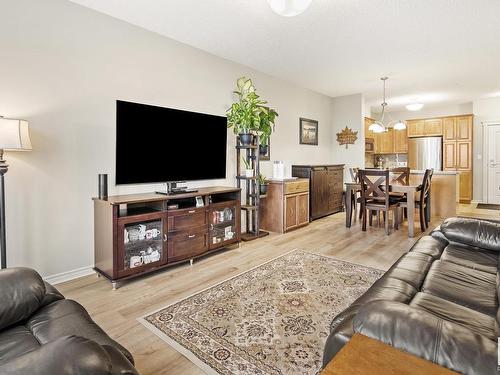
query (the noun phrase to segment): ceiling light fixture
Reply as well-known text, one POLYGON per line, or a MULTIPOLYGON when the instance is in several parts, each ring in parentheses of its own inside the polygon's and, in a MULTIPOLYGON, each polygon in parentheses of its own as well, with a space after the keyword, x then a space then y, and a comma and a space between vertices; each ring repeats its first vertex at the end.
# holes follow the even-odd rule
POLYGON ((424 104, 420 103, 412 103, 407 105, 406 104, 406 109, 410 111, 417 111, 421 110, 424 106, 424 104))
POLYGON ((281 16, 287 17, 291 17, 296 16, 302 13, 309 7, 313 0, 267 0, 268 4, 275 13, 281 16))
MULTIPOLYGON (((406 130, 406 124, 402 121, 394 121, 390 120, 386 125, 384 122, 385 110, 388 105, 386 101, 386 82, 388 79, 388 77, 382 77, 381 79, 383 82, 383 101, 381 105, 382 109, 380 120, 376 120, 374 123, 369 126, 368 130, 374 133, 381 133, 385 131, 392 127, 396 130, 406 130)), ((389 118, 391 116, 388 114, 389 118)))

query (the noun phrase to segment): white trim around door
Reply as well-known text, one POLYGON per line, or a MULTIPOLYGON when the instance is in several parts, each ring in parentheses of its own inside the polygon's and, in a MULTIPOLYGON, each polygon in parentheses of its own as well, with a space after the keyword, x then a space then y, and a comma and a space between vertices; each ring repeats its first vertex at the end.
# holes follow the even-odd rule
POLYGON ((496 121, 486 121, 482 122, 483 144, 482 158, 483 164, 482 182, 483 188, 483 197, 482 201, 485 203, 496 203, 494 202, 490 202, 488 189, 489 183, 489 170, 490 172, 489 163, 489 154, 488 156, 489 148, 489 126, 500 126, 500 120, 496 121))

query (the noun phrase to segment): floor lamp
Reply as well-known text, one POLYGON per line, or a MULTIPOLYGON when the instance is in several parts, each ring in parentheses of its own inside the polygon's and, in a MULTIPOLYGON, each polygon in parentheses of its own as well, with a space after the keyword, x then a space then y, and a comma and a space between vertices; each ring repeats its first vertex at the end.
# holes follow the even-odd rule
POLYGON ((29 125, 27 121, 16 119, 5 118, 0 116, 0 247, 1 267, 2 269, 7 267, 6 256, 6 230, 5 207, 5 196, 4 175, 8 170, 8 166, 4 158, 4 151, 30 151, 32 147, 29 135, 29 125))

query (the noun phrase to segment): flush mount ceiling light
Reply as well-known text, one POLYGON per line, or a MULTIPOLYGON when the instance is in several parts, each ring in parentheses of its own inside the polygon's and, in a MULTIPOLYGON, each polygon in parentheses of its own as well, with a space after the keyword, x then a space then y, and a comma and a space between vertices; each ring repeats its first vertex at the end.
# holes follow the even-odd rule
POLYGON ((281 16, 287 17, 291 17, 296 16, 302 13, 309 7, 313 0, 267 0, 268 4, 275 13, 281 16))
POLYGON ((425 104, 419 103, 412 103, 407 105, 406 104, 406 109, 410 111, 418 111, 422 109, 424 105, 425 104))
MULTIPOLYGON (((388 79, 388 77, 382 77, 381 79, 383 82, 383 101, 381 105, 382 109, 380 120, 376 120, 374 123, 369 126, 368 130, 374 133, 381 133, 385 131, 392 127, 396 130, 406 130, 406 124, 401 121, 392 121, 390 118, 386 125, 384 121, 386 112, 385 110, 388 105, 386 101, 386 82, 388 79)), ((388 114, 389 118, 391 116, 388 114)))

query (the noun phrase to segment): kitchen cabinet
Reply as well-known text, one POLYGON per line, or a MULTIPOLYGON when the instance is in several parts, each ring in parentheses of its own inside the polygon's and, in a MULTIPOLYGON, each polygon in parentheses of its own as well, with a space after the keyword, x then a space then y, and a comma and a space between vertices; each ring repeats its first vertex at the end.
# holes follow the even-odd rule
POLYGON ((460 177, 459 190, 459 198, 461 202, 470 202, 473 193, 472 182, 472 145, 473 115, 466 116, 449 117, 443 119, 443 170, 458 171, 460 177))
POLYGON ((393 153, 394 151, 394 129, 390 128, 386 132, 378 133, 376 138, 375 139, 375 152, 379 154, 386 154, 393 153))
POLYGON ((309 180, 304 178, 299 179, 293 179, 281 181, 270 181, 268 187, 268 191, 265 197, 261 198, 261 204, 260 221, 261 229, 273 232, 282 233, 307 225, 309 222, 309 180))
POLYGON ((407 122, 408 132, 408 136, 411 137, 435 136, 439 136, 443 135, 443 121, 440 117, 435 119, 415 120, 408 120, 407 122))
POLYGON ((471 116, 460 116, 462 117, 457 117, 456 122, 456 139, 462 141, 467 140, 471 141, 472 139, 472 131, 473 127, 472 125, 473 117, 471 116))
POLYGON ((443 169, 446 170, 456 170, 456 151, 457 145, 456 141, 447 141, 443 142, 443 169))
POLYGON ((408 136, 407 129, 405 130, 394 130, 394 136, 393 147, 394 153, 407 153, 408 151, 408 136))
POLYGON ((408 137, 414 137, 425 136, 424 125, 424 120, 408 120, 407 123, 408 137))
POLYGON ((454 117, 448 117, 443 119, 443 139, 444 141, 451 140, 455 140, 456 138, 456 118, 454 117))

